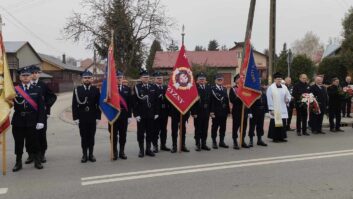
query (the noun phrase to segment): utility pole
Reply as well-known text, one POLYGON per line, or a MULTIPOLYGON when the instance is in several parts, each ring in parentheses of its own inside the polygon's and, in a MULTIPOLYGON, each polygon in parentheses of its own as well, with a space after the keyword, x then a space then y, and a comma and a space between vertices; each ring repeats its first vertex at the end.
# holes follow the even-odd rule
POLYGON ((269 44, 269 57, 268 76, 268 83, 271 84, 272 82, 272 77, 274 66, 275 60, 275 56, 276 48, 275 50, 276 44, 276 0, 270 0, 270 25, 269 44))

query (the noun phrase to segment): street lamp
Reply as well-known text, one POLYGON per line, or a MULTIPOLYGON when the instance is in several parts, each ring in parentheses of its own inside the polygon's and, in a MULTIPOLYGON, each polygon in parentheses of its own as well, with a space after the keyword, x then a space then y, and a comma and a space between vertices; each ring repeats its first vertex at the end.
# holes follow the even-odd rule
POLYGON ((291 49, 289 49, 288 52, 287 59, 288 67, 287 71, 288 69, 288 77, 290 77, 290 66, 292 62, 293 57, 292 59, 292 55, 293 56, 291 49))

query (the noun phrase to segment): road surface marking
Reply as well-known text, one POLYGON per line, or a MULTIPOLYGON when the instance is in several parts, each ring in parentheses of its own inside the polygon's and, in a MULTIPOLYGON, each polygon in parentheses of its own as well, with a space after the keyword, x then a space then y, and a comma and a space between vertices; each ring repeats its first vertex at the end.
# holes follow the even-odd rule
POLYGON ((318 153, 304 154, 298 155, 284 156, 265 158, 246 160, 218 163, 199 165, 180 167, 161 169, 150 170, 117 174, 100 176, 96 176, 83 178, 81 183, 83 186, 90 185, 106 183, 123 181, 139 179, 157 177, 173 175, 191 173, 211 171, 234 168, 265 165, 292 162, 318 159, 338 157, 349 156, 353 156, 353 150, 344 150, 342 151, 337 151, 318 153))
POLYGON ((8 192, 8 188, 0 188, 0 195, 3 195, 7 193, 8 192))

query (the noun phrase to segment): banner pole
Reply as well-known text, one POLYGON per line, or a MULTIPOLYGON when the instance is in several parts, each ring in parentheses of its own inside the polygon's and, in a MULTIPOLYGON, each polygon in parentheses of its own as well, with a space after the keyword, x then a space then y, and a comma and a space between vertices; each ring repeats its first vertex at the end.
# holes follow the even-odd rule
POLYGON ((181 153, 182 141, 183 141, 182 138, 183 140, 182 135, 183 122, 183 118, 181 113, 180 116, 180 122, 179 129, 180 127, 179 132, 179 153, 181 153))
POLYGON ((241 120, 240 136, 240 146, 238 147, 242 148, 243 135, 244 127, 243 122, 244 124, 244 118, 245 106, 243 103, 242 107, 241 120))
POLYGON ((6 159, 6 133, 5 131, 1 134, 3 134, 2 137, 2 171, 4 177, 6 174, 6 164, 7 166, 6 159))
POLYGON ((114 150, 113 144, 114 134, 113 136, 114 130, 114 123, 109 124, 111 125, 110 134, 110 156, 112 162, 113 160, 114 156, 113 152, 114 154, 113 150, 114 150))

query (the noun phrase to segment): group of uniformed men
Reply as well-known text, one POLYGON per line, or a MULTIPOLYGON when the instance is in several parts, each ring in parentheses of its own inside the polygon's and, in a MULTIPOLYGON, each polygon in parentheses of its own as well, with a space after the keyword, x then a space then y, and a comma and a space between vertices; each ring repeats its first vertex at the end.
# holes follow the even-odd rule
MULTIPOLYGON (((112 126, 108 125, 109 131, 113 126, 113 160, 126 159, 125 148, 128 125, 134 116, 137 122, 137 139, 139 147, 138 157, 153 156, 161 150, 176 153, 178 149, 178 135, 179 125, 182 125, 182 136, 181 151, 190 152, 185 143, 186 123, 191 115, 194 119, 196 151, 210 150, 207 144, 209 117, 212 121, 211 129, 212 149, 229 148, 225 141, 225 136, 228 114, 232 114, 233 120, 232 131, 233 149, 240 149, 238 142, 242 118, 241 116, 243 104, 238 96, 239 74, 234 77, 234 85, 230 90, 228 95, 227 89, 223 86, 224 78, 222 74, 217 74, 215 78, 215 86, 207 85, 206 74, 202 72, 197 74, 197 87, 199 99, 183 117, 181 122, 179 112, 165 97, 167 86, 163 84, 163 74, 159 72, 154 73, 154 83, 150 84, 150 77, 148 71, 143 70, 140 74, 140 83, 136 84, 132 90, 127 86, 123 84, 124 75, 121 71, 117 71, 117 88, 121 97, 121 112, 119 117, 112 126), (172 149, 168 148, 166 144, 167 136, 167 125, 169 115, 171 119, 172 149)), ((265 86, 260 87, 262 95, 249 109, 245 108, 243 119, 243 133, 240 141, 242 149, 253 147, 254 143, 255 129, 257 138, 257 146, 268 146, 261 137, 265 134, 263 129, 265 114, 269 112, 271 118, 269 132, 269 137, 275 142, 286 142, 286 131, 291 130, 290 126, 293 104, 297 107, 297 135, 307 135, 307 113, 297 104, 302 93, 312 92, 316 97, 322 110, 320 114, 311 115, 309 124, 313 133, 322 133, 322 120, 328 103, 330 119, 331 131, 341 131, 340 122, 341 100, 338 95, 339 82, 337 78, 332 79, 332 84, 327 90, 322 84, 322 76, 315 77, 315 84, 310 87, 307 83, 307 78, 305 74, 300 75, 300 82, 292 88, 289 77, 284 85, 282 75, 277 72, 274 76, 275 81, 267 90, 265 86), (248 145, 245 140, 248 118, 251 122, 248 132, 249 142, 248 145), (335 117, 336 125, 332 124, 335 117)), ((17 96, 15 102, 15 111, 12 121, 15 144, 16 163, 13 172, 22 169, 22 155, 25 141, 29 156, 26 163, 34 162, 36 169, 43 169, 42 163, 46 162, 45 153, 47 147, 46 140, 47 117, 50 113, 50 108, 54 103, 57 97, 39 80, 40 70, 38 66, 24 67, 19 71, 21 84, 16 87, 17 96)), ((81 139, 82 155, 81 162, 84 163, 88 161, 95 162, 94 147, 96 128, 97 123, 101 118, 101 112, 99 108, 100 90, 92 85, 93 75, 90 71, 85 71, 81 74, 82 84, 74 89, 72 101, 72 114, 74 122, 79 126, 81 139)))
MULTIPOLYGON (((139 147, 139 157, 149 156, 153 156, 161 150, 176 153, 178 149, 178 133, 180 125, 182 125, 181 133, 182 141, 180 150, 184 152, 190 152, 186 145, 186 122, 189 120, 190 116, 194 118, 196 151, 207 150, 211 150, 207 145, 209 118, 212 117, 212 126, 211 130, 212 144, 212 148, 217 149, 219 147, 228 148, 224 140, 225 136, 227 118, 230 111, 230 103, 233 104, 233 133, 234 149, 240 149, 237 141, 241 118, 240 118, 242 102, 236 95, 239 76, 235 77, 236 86, 232 88, 229 97, 226 89, 223 85, 224 79, 221 74, 217 74, 215 81, 215 86, 208 86, 206 79, 206 74, 202 72, 197 75, 197 86, 199 99, 191 108, 180 120, 180 112, 167 100, 166 95, 167 86, 163 84, 163 74, 159 72, 154 73, 154 83, 150 84, 150 77, 148 71, 144 70, 140 73, 140 82, 134 86, 132 90, 127 86, 123 85, 124 75, 121 71, 117 71, 118 88, 121 98, 121 103, 122 111, 118 119, 113 125, 113 160, 122 159, 127 159, 124 149, 125 148, 127 128, 133 115, 137 122, 137 139, 139 147), (167 136, 167 126, 169 115, 171 118, 171 127, 172 147, 168 148, 166 144, 167 136), (119 139, 119 149, 117 147, 119 139)), ((99 91, 96 87, 92 86, 92 73, 86 70, 82 75, 82 85, 75 88, 73 96, 72 110, 74 122, 79 125, 83 155, 81 160, 82 164, 88 161, 95 162, 96 160, 93 154, 94 140, 96 121, 100 120, 101 113, 99 109, 99 91)), ((244 141, 245 133, 243 134, 242 147, 247 148, 252 147, 255 128, 258 135, 257 144, 261 146, 268 146, 262 141, 264 116, 267 111, 266 96, 263 90, 263 96, 256 101, 252 108, 246 111, 244 122, 249 114, 250 118, 250 132, 249 130, 250 142, 248 146, 244 141)), ((109 133, 111 127, 109 124, 109 133)))

